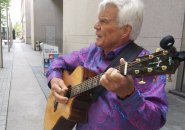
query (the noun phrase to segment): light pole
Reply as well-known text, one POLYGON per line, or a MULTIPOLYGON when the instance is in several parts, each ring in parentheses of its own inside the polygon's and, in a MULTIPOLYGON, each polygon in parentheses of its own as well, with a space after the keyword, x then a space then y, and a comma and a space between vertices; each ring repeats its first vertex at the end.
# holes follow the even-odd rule
POLYGON ((10 52, 10 47, 9 34, 10 36, 9 31, 9 19, 8 10, 8 6, 6 9, 7 23, 7 40, 8 48, 8 52, 10 52))
MULTIPOLYGON (((0 68, 3 68, 3 54, 2 43, 2 39, 1 41, 2 37, 1 39, 1 33, 0 35, 0 68)), ((0 34, 1 32, 1 18, 0 20, 0 34)), ((1 5, 0 7, 0 19, 1 17, 1 5)))
POLYGON ((9 36, 10 44, 10 48, 12 48, 13 41, 12 32, 12 23, 11 18, 9 13, 9 34, 10 38, 9 36))

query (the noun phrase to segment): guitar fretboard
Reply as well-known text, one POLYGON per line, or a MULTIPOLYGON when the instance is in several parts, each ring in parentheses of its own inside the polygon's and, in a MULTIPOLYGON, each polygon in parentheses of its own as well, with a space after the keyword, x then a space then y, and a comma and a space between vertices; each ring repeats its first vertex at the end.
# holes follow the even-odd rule
MULTIPOLYGON (((100 81, 99 83, 101 77, 104 73, 105 72, 101 73, 98 75, 83 82, 73 87, 71 87, 70 93, 70 97, 73 97, 87 91, 96 87, 100 85, 100 81)), ((120 65, 115 68, 121 72, 123 72, 125 67, 124 65, 120 65)))
MULTIPOLYGON (((127 62, 126 73, 124 73, 125 69, 125 65, 120 65, 116 67, 114 68, 118 70, 119 70, 122 75, 127 75, 138 76, 151 75, 168 74, 166 73, 170 74, 174 73, 179 63, 178 61, 172 59, 172 57, 167 54, 164 54, 164 51, 160 51, 160 52, 153 53, 152 58, 151 57, 150 59, 151 55, 146 55, 142 57, 139 58, 139 61, 136 60, 132 62, 127 62), (164 66, 165 64, 166 66, 166 67, 164 66)), ((105 73, 103 72, 96 76, 88 79, 81 83, 75 86, 70 87, 69 93, 68 94, 69 98, 70 98, 85 92, 96 87, 100 85, 100 81, 99 83, 101 76, 105 73)))

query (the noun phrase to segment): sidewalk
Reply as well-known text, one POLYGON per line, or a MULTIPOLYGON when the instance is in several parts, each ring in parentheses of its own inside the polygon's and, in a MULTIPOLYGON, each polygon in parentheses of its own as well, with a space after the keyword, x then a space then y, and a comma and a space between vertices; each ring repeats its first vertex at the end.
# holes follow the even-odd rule
MULTIPOLYGON (((0 69, 0 130, 43 130, 43 123, 45 108, 46 103, 49 90, 46 83, 46 79, 43 75, 42 71, 41 62, 42 61, 40 52, 33 51, 30 45, 22 43, 14 43, 10 53, 8 50, 8 46, 3 44, 4 64, 4 68, 0 69)), ((167 117, 167 122, 165 126, 160 130, 185 130, 185 99, 176 96, 168 93, 169 107, 169 111, 167 117)))
POLYGON ((3 59, 6 59, 3 62, 4 68, 0 68, 0 130, 5 130, 6 126, 6 122, 8 111, 7 112, 8 107, 10 91, 11 82, 12 68, 13 56, 13 52, 8 53, 8 46, 3 45, 3 59))
POLYGON ((4 68, 0 70, 0 77, 1 75, 0 82, 0 107, 1 105, 0 114, 0 130, 43 130, 43 121, 45 109, 46 102, 46 98, 43 93, 41 88, 35 75, 31 69, 38 66, 41 70, 41 53, 33 51, 30 45, 27 45, 23 43, 14 43, 13 47, 10 53, 6 51, 8 51, 7 45, 3 45, 4 63, 4 68))

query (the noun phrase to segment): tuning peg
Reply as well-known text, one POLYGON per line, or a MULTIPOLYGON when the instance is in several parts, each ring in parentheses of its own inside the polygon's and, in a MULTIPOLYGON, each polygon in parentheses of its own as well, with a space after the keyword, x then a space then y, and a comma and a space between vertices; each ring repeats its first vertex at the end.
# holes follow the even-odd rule
POLYGON ((153 70, 153 68, 149 67, 148 69, 147 67, 147 72, 151 73, 153 70))
POLYGON ((139 82, 137 82, 141 85, 147 84, 146 83, 143 78, 143 76, 139 82))
POLYGON ((141 72, 138 70, 133 71, 136 73, 134 74, 139 74, 141 72))
POLYGON ((169 74, 167 78, 168 83, 169 82, 172 82, 171 74, 169 74))
POLYGON ((163 51, 163 55, 167 55, 169 53, 167 52, 169 51, 165 50, 163 51))
POLYGON ((139 59, 138 57, 136 60, 137 63, 140 63, 141 61, 140 57, 139 59))
POLYGON ((159 48, 157 48, 155 52, 158 52, 162 49, 159 48))
POLYGON ((162 66, 161 68, 164 72, 167 68, 167 66, 162 66))
POLYGON ((149 55, 149 59, 153 59, 154 57, 154 55, 149 55))

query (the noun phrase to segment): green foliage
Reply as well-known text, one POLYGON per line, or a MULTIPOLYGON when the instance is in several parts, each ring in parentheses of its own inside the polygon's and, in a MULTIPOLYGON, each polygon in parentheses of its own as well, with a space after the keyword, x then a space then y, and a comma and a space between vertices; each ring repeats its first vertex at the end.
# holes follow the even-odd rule
POLYGON ((9 7, 10 3, 11 0, 0 0, 0 10, 3 10, 4 8, 9 7))
POLYGON ((12 0, 0 0, 0 7, 1 19, 5 19, 5 15, 3 13, 4 10, 10 6, 10 1, 12 0))
MULTIPOLYGON (((3 13, 4 10, 10 6, 10 1, 12 0, 0 0, 0 29, 1 31, 1 27, 4 26, 4 22, 3 22, 5 19, 5 15, 3 13), (1 24, 2 24, 2 25, 1 26, 1 24)), ((0 38, 1 40, 1 35, 2 35, 0 32, 0 38)), ((1 45, 1 41, 0 43, 1 45)))
POLYGON ((16 37, 20 37, 22 30, 22 24, 20 23, 16 23, 13 28, 14 28, 14 29, 16 33, 16 37))

